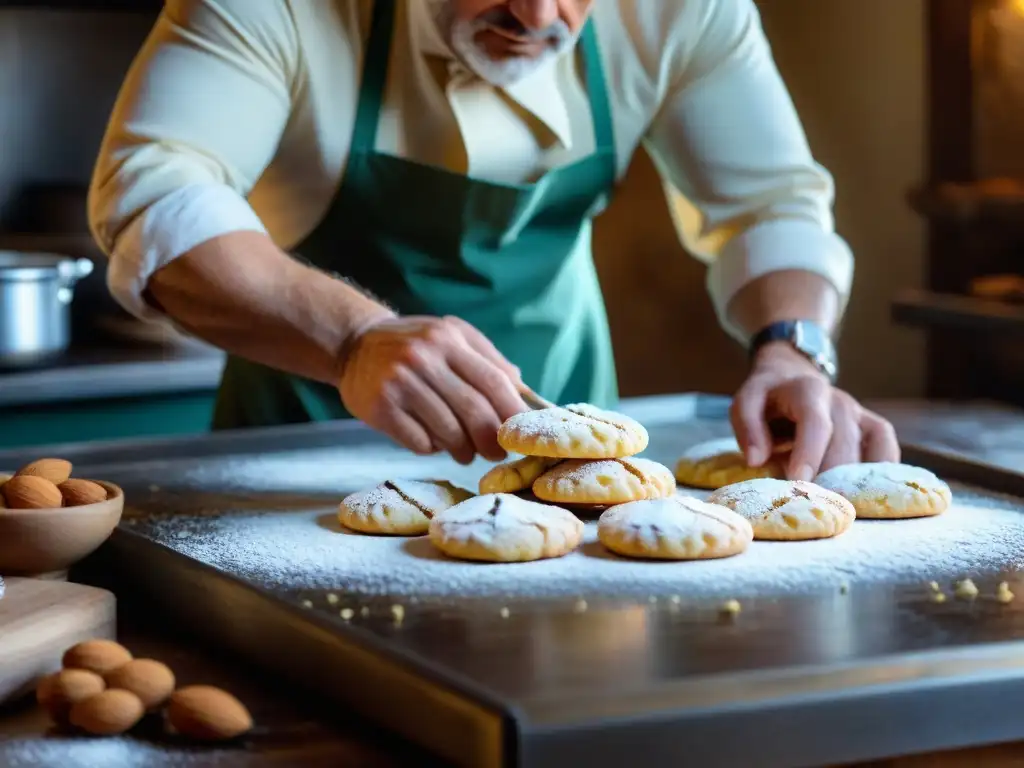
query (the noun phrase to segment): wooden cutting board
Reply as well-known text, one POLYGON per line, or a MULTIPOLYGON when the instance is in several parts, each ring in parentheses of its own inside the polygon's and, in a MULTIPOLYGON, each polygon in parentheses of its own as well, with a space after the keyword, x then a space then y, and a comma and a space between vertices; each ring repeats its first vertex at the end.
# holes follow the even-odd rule
POLYGON ((60 661, 65 650, 79 641, 96 638, 114 639, 116 635, 116 600, 113 594, 105 590, 68 582, 21 578, 5 579, 6 589, 0 600, 0 705, 32 692, 39 678, 60 668, 60 661))

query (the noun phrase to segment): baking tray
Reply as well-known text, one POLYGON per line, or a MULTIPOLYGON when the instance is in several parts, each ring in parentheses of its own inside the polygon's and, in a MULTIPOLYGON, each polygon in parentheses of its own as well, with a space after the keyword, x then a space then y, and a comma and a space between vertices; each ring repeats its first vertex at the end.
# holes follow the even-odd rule
MULTIPOLYGON (((639 758, 647 765, 756 766, 810 766, 853 762, 1024 738, 1024 643, 1024 580, 1016 572, 972 571, 983 594, 977 601, 934 603, 927 581, 825 590, 799 595, 743 596, 740 616, 725 620, 716 599, 626 598, 587 594, 585 609, 577 598, 404 600, 401 621, 396 621, 393 596, 361 596, 353 602, 343 589, 298 591, 260 584, 185 556, 155 537, 173 529, 156 523, 165 515, 216 516, 337 504, 337 480, 297 477, 275 489, 272 478, 248 495, 216 466, 274 455, 299 462, 312 451, 328 452, 342 469, 366 462, 383 440, 355 422, 230 433, 180 440, 63 451, 83 472, 121 483, 129 500, 126 521, 93 563, 112 572, 120 600, 191 628, 195 633, 295 682, 333 698, 460 766, 618 766, 639 758), (1023 598, 1003 605, 988 597, 1002 579, 1023 598), (359 607, 354 619, 342 619, 339 605, 359 607)), ((728 433, 727 400, 696 395, 628 400, 621 409, 644 422, 653 436, 647 454, 665 461, 689 444, 728 433)), ((905 460, 931 468, 948 480, 972 484, 957 490, 1024 510, 1024 475, 906 445, 905 460)))

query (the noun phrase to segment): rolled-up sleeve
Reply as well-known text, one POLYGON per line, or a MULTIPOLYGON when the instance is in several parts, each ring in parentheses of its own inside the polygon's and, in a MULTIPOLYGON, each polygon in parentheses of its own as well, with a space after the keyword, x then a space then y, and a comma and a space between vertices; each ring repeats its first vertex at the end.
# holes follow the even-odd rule
POLYGON ((722 325, 737 339, 746 340, 743 331, 729 324, 726 311, 730 301, 743 286, 768 273, 783 270, 805 270, 823 276, 836 288, 844 308, 853 278, 853 257, 847 244, 835 233, 832 209, 834 190, 832 176, 814 160, 790 96, 775 65, 753 0, 701 0, 685 3, 678 34, 696 42, 688 47, 683 41, 666 46, 667 85, 663 103, 644 140, 664 179, 674 221, 686 247, 709 265, 707 286, 722 325))
POLYGON ((89 194, 89 218, 93 235, 109 257, 108 282, 113 295, 127 310, 140 317, 156 318, 160 315, 142 299, 148 282, 155 271, 208 239, 234 231, 263 229, 260 219, 248 204, 247 195, 272 158, 288 118, 298 49, 286 0, 169 0, 122 86, 96 165, 89 194))

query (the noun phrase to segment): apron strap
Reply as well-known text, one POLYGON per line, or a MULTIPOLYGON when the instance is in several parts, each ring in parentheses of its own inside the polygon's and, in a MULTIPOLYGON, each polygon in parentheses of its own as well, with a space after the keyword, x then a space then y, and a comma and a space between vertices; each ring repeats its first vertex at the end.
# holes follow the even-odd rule
MULTIPOLYGON (((371 25, 363 67, 357 110, 350 151, 354 153, 365 151, 371 152, 375 149, 377 132, 386 84, 397 4, 392 0, 379 0, 374 3, 371 25)), ((592 115, 597 152, 615 151, 614 126, 594 20, 589 18, 584 27, 580 41, 584 62, 585 79, 592 115)))
POLYGON ((594 22, 592 18, 586 22, 581 38, 585 77, 591 110, 597 151, 611 152, 615 156, 614 126, 604 70, 602 65, 598 40, 594 22))
POLYGON ((375 149, 377 132, 386 84, 397 2, 393 0, 378 0, 374 5, 370 31, 365 54, 357 109, 350 149, 350 153, 371 152, 375 149))

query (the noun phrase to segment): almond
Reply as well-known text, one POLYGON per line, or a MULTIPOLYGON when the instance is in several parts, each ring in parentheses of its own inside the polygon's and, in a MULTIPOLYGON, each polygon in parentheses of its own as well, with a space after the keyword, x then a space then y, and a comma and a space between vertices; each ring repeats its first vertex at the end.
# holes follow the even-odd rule
POLYGON ((104 690, 105 684, 101 676, 87 670, 69 669, 44 677, 37 686, 36 695, 38 703, 47 711, 54 723, 67 726, 70 709, 75 704, 96 695, 104 690))
POLYGON ((136 725, 145 714, 145 709, 140 699, 129 691, 117 689, 108 689, 91 697, 76 703, 70 708, 69 719, 71 724, 91 734, 104 736, 124 733, 136 725))
POLYGON ((173 692, 166 712, 168 721, 174 730, 188 738, 209 741, 228 740, 242 735, 252 728, 253 722, 250 713, 234 696, 218 688, 200 685, 186 687, 173 692))
POLYGON ((55 458, 43 458, 30 463, 16 472, 16 476, 31 476, 40 477, 49 481, 55 485, 59 485, 70 478, 72 470, 72 464, 66 460, 55 458))
POLYGON ((99 639, 79 643, 67 650, 62 659, 62 664, 65 669, 83 669, 104 675, 126 664, 133 659, 132 655, 125 647, 111 640, 99 639))
POLYGON ((83 506, 101 502, 106 500, 108 496, 106 489, 92 481, 72 478, 65 481, 58 486, 63 498, 64 506, 69 507, 83 506))
POLYGON ((137 695, 148 711, 161 705, 171 696, 175 686, 175 677, 171 669, 161 662, 151 659, 134 659, 105 675, 105 682, 109 688, 127 690, 137 695))
POLYGON ((13 509, 52 509, 62 506, 63 498, 59 489, 50 481, 38 476, 26 475, 13 477, 4 484, 2 490, 7 506, 13 509))

